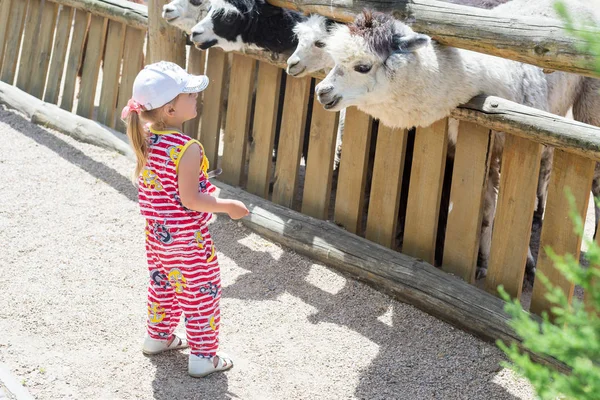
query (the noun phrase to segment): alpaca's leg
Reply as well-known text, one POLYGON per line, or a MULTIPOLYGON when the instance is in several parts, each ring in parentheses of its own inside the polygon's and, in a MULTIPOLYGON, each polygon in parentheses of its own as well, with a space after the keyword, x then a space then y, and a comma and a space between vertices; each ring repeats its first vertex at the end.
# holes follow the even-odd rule
POLYGON ((492 153, 485 193, 483 209, 481 232, 476 277, 476 279, 486 277, 491 247, 493 222, 496 209, 497 196, 500 180, 500 165, 501 147, 495 145, 492 153))
POLYGON ((554 148, 547 147, 545 146, 542 152, 541 162, 539 175, 537 192, 536 203, 534 214, 534 224, 541 224, 543 217, 543 213, 544 213, 550 175, 552 169, 553 153, 554 148))

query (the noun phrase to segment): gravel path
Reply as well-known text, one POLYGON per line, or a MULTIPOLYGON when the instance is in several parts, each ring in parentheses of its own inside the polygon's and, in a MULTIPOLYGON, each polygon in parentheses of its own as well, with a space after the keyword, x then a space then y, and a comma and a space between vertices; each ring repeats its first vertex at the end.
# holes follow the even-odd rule
POLYGON ((140 351, 145 330, 147 277, 145 268, 143 224, 136 201, 136 192, 128 178, 134 164, 124 157, 35 126, 20 115, 0 108, 0 174, 4 186, 0 200, 0 237, 2 241, 0 300, 4 305, 0 312, 0 363, 4 363, 36 398, 43 399, 365 399, 533 399, 531 386, 498 364, 503 359, 499 350, 408 305, 399 303, 368 287, 260 237, 222 215, 211 226, 219 250, 223 280, 221 349, 234 357, 235 369, 201 380, 188 377, 185 351, 145 358, 140 351))

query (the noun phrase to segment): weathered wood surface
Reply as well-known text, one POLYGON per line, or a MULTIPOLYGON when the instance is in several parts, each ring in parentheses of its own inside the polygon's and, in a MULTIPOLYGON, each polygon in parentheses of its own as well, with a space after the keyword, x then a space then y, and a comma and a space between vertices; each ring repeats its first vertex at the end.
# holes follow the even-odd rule
MULTIPOLYGON (((187 69, 188 73, 195 75, 205 75, 205 70, 206 58, 207 52, 199 50, 194 47, 190 47, 189 52, 187 69)), ((200 134, 199 129, 203 106, 203 98, 204 92, 199 92, 197 100, 197 117, 184 123, 184 133, 193 138, 198 139, 200 138, 200 134)))
POLYGON ((380 124, 378 129, 377 140, 368 212, 366 232, 365 238, 390 248, 394 248, 396 241, 396 234, 400 197, 405 161, 408 134, 407 130, 389 128, 380 124))
POLYGON ((125 0, 48 0, 56 3, 87 11, 96 15, 111 19, 139 29, 146 30, 148 26, 148 12, 146 6, 125 0))
POLYGON ((455 118, 472 122, 482 125, 494 130, 508 133, 560 149, 588 158, 600 161, 600 128, 565 118, 506 100, 498 97, 490 96, 477 96, 467 103, 454 110, 451 115, 455 118))
POLYGON ((146 32, 132 27, 127 27, 125 31, 125 43, 127 43, 127 51, 123 51, 123 64, 119 89, 117 107, 117 129, 125 133, 126 129, 124 122, 120 119, 122 110, 125 106, 131 97, 134 80, 138 73, 143 67, 143 58, 144 40, 146 32))
POLYGON ((46 103, 34 97, 11 85, 0 81, 0 103, 24 113, 28 117, 35 123, 64 133, 79 140, 116 151, 133 159, 134 154, 125 135, 94 121, 81 117, 52 104, 46 103))
POLYGON ((244 175, 250 115, 255 74, 255 60, 236 54, 233 57, 230 75, 228 105, 226 125, 223 140, 224 147, 221 162, 221 166, 223 170, 222 180, 232 185, 237 186, 242 184, 242 179, 244 175))
POLYGON ((92 15, 89 29, 89 33, 82 73, 78 102, 76 111, 78 115, 92 119, 94 111, 94 105, 100 67, 103 55, 103 50, 106 37, 107 19, 96 15, 92 15))
POLYGON ((294 78, 290 77, 286 82, 285 93, 278 149, 278 157, 276 165, 275 178, 272 197, 273 202, 287 207, 292 208, 295 200, 300 163, 300 159, 303 146, 311 79, 310 77, 294 78))
MULTIPOLYGON (((298 252, 331 266, 388 294, 400 301, 411 304, 428 313, 489 341, 499 339, 505 342, 519 342, 519 338, 507 324, 509 318, 503 310, 504 301, 485 292, 424 262, 376 244, 349 233, 331 223, 312 218, 214 180, 219 189, 217 197, 238 199, 245 203, 251 214, 241 220, 244 225, 269 239, 283 244, 298 252)), ((538 360, 550 363, 565 372, 567 368, 555 359, 534 357, 538 360)), ((535 321, 541 320, 534 316, 535 321)))
POLYGON ((454 165, 450 198, 450 205, 445 237, 443 263, 442 268, 446 271, 460 277, 467 282, 474 283, 480 238, 482 218, 482 209, 488 172, 490 165, 490 155, 493 144, 493 138, 489 129, 463 120, 459 126, 454 165))
POLYGON ((434 265, 435 249, 440 205, 446 161, 448 138, 448 119, 444 118, 425 128, 418 127, 416 133, 407 206, 406 221, 404 231, 404 241, 402 251, 407 254, 424 260, 434 265))
POLYGON ((3 0, 0 4, 0 70, 1 72, 3 62, 4 54, 4 50, 6 46, 6 38, 8 34, 8 28, 10 17, 12 16, 10 11, 12 4, 12 0, 3 0))
POLYGON ((34 63, 30 79, 31 81, 29 93, 42 100, 44 92, 46 80, 48 73, 48 68, 52 51, 52 46, 56 24, 56 18, 58 14, 58 5, 50 2, 45 2, 41 12, 40 25, 36 34, 39 35, 39 42, 34 55, 34 63))
POLYGON ((75 89, 77 78, 77 73, 80 67, 82 61, 84 41, 87 35, 86 30, 90 16, 91 15, 83 10, 76 10, 73 25, 73 33, 67 61, 63 92, 60 107, 68 111, 72 111, 73 107, 75 89))
POLYGON ((221 49, 213 47, 209 50, 207 62, 206 73, 210 80, 210 83, 203 94, 203 98, 212 100, 203 103, 203 110, 202 123, 200 127, 200 140, 204 146, 205 154, 209 161, 210 165, 217 166, 220 139, 221 119, 226 117, 221 113, 227 67, 227 55, 221 49))
POLYGON ((163 6, 170 1, 164 0, 149 0, 148 5, 148 22, 147 27, 149 35, 148 48, 149 51, 147 57, 149 60, 148 64, 164 60, 176 63, 185 69, 186 65, 185 42, 185 37, 181 31, 166 22, 161 16, 163 6))
POLYGON ((71 28, 72 23, 75 10, 70 7, 65 6, 60 10, 57 25, 57 29, 55 39, 53 46, 52 55, 48 76, 48 80, 44 97, 44 101, 54 104, 57 104, 63 76, 64 68, 67 58, 67 51, 71 28))
MULTIPOLYGON (((524 17, 516 15, 502 16, 494 15, 492 11, 433 0, 353 0, 343 1, 317 0, 267 0, 273 5, 302 11, 306 13, 317 13, 342 22, 350 22, 366 8, 393 14, 396 19, 409 22, 414 31, 427 34, 442 44, 515 60, 553 70, 560 70, 592 76, 600 76, 593 66, 594 55, 583 51, 578 47, 585 43, 580 39, 574 38, 563 29, 561 21, 549 18, 531 17, 524 17)), ((597 33, 593 27, 586 27, 582 30, 597 33)))
MULTIPOLYGON (((564 190, 568 187, 575 200, 576 213, 585 220, 595 166, 596 162, 557 149, 554 154, 553 167, 548 190, 548 198, 546 206, 540 241, 540 249, 536 266, 537 272, 541 272, 548 277, 554 286, 561 288, 571 302, 574 291, 574 285, 558 270, 554 267, 554 263, 546 253, 545 249, 548 245, 557 255, 572 254, 578 261, 580 252, 582 238, 574 233, 574 227, 569 215, 572 212, 564 190)), ((540 315, 543 311, 547 311, 551 316, 550 309, 553 305, 545 297, 547 292, 540 279, 535 279, 530 308, 530 312, 540 315)))
POLYGON ((283 70, 268 63, 259 62, 258 69, 256 93, 256 102, 259 106, 259 112, 254 112, 253 132, 248 155, 249 159, 247 183, 247 188, 249 192, 264 198, 268 198, 269 186, 273 164, 272 159, 277 118, 279 110, 279 97, 283 70))
POLYGON ((36 48, 39 44, 38 40, 27 39, 37 37, 37 33, 40 27, 39 23, 42 7, 42 0, 29 0, 29 4, 23 30, 24 30, 24 38, 22 45, 18 68, 18 74, 16 80, 16 86, 23 91, 29 92, 29 88, 31 84, 31 75, 34 63, 35 57, 34 53, 36 48))
POLYGON ((342 149, 343 155, 340 160, 334 215, 334 221, 344 227, 347 231, 360 234, 362 230, 363 212, 365 200, 365 190, 368 160, 372 129, 372 118, 355 107, 348 107, 346 111, 342 149))
POLYGON ((103 74, 101 92, 97 121, 112 128, 115 128, 115 114, 117 99, 119 88, 119 80, 121 72, 121 66, 124 44, 126 25, 115 21, 108 21, 108 27, 106 48, 110 50, 106 52, 103 64, 103 74))
POLYGON ((502 161, 502 172, 493 229, 490 258, 485 285, 487 291, 496 294, 498 285, 502 284, 509 295, 513 298, 520 298, 522 290, 522 285, 529 246, 532 221, 535 204, 542 148, 540 144, 512 135, 506 135, 502 161))
POLYGON ((333 167, 339 118, 339 113, 334 113, 326 111, 316 100, 313 105, 307 161, 302 202, 302 213, 320 219, 327 219, 330 203, 333 171, 333 167))

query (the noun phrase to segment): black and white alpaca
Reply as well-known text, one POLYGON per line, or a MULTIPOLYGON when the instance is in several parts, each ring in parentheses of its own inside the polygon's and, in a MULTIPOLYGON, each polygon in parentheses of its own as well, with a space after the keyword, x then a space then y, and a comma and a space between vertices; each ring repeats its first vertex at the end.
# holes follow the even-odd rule
POLYGON ((297 45, 297 38, 293 31, 294 26, 305 19, 302 14, 270 5, 264 0, 211 0, 208 13, 191 31, 191 40, 199 48, 205 50, 213 46, 219 47, 226 51, 242 51, 249 49, 267 50, 272 52, 283 53, 292 51, 297 45))

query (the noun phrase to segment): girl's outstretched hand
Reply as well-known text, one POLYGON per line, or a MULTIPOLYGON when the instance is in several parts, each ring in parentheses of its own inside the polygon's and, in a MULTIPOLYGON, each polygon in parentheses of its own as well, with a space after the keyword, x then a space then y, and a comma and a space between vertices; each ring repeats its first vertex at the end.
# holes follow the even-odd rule
POLYGON ((249 212, 245 205, 240 201, 236 200, 231 200, 231 202, 229 205, 227 212, 231 219, 237 220, 246 216, 250 213, 249 212))

